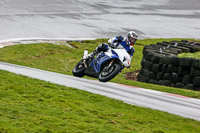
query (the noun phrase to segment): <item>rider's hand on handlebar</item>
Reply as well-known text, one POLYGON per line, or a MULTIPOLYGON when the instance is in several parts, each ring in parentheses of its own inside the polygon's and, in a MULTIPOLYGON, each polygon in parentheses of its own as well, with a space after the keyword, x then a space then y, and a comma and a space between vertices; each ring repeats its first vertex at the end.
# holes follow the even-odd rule
POLYGON ((118 36, 116 37, 118 42, 121 42, 124 38, 124 37, 120 35, 121 36, 118 36))

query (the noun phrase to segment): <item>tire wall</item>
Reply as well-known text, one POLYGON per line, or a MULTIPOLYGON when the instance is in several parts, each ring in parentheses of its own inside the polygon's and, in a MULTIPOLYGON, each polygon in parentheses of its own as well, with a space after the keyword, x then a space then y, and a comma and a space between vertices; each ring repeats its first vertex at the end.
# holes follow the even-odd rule
POLYGON ((192 52, 190 53, 199 52, 200 50, 200 43, 188 41, 187 40, 183 40, 181 41, 174 41, 157 43, 157 44, 146 45, 143 50, 143 58, 141 62, 141 66, 142 66, 141 70, 137 78, 138 81, 143 82, 162 85, 174 87, 179 88, 183 88, 195 90, 200 90, 200 61, 199 59, 189 58, 179 58, 177 54, 185 52, 185 53, 192 52))

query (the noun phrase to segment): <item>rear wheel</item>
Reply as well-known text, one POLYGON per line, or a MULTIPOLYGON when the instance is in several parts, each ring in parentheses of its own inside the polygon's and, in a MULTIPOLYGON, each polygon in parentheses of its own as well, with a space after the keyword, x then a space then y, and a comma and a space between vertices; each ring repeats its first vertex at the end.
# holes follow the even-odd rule
POLYGON ((82 60, 76 64, 72 71, 73 75, 77 77, 82 77, 86 74, 84 73, 85 69, 84 64, 82 60))
POLYGON ((121 69, 121 65, 117 63, 113 63, 110 67, 106 66, 104 67, 102 71, 99 75, 99 81, 104 82, 106 82, 110 80, 116 76, 120 71, 121 69))

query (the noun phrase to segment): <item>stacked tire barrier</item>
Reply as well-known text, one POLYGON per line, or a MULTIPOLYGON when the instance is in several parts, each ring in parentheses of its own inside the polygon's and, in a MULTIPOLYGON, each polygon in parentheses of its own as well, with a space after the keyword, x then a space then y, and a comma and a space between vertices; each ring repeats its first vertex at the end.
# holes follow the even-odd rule
POLYGON ((143 82, 162 85, 175 87, 179 88, 183 88, 195 90, 200 90, 200 59, 188 58, 180 58, 179 59, 178 54, 185 52, 185 53, 192 52, 190 53, 199 52, 200 50, 200 43, 196 42, 193 42, 185 40, 180 40, 182 41, 170 41, 168 42, 164 41, 160 43, 148 45, 145 46, 143 50, 143 58, 141 62, 142 69, 141 70, 137 77, 137 81, 143 82))

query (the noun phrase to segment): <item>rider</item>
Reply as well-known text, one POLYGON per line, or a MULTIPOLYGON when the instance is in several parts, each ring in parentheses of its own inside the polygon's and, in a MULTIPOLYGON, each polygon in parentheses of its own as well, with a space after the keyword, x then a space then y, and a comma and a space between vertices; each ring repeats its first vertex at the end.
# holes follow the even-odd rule
POLYGON ((127 38, 126 38, 122 36, 118 36, 114 38, 112 38, 108 40, 108 44, 104 43, 100 44, 90 55, 89 53, 89 57, 93 57, 102 51, 105 52, 109 49, 109 45, 112 48, 117 48, 123 46, 126 50, 128 54, 129 52, 130 57, 132 57, 134 52, 134 50, 133 46, 136 42, 138 37, 137 33, 135 31, 131 31, 129 32, 128 33, 127 38))

